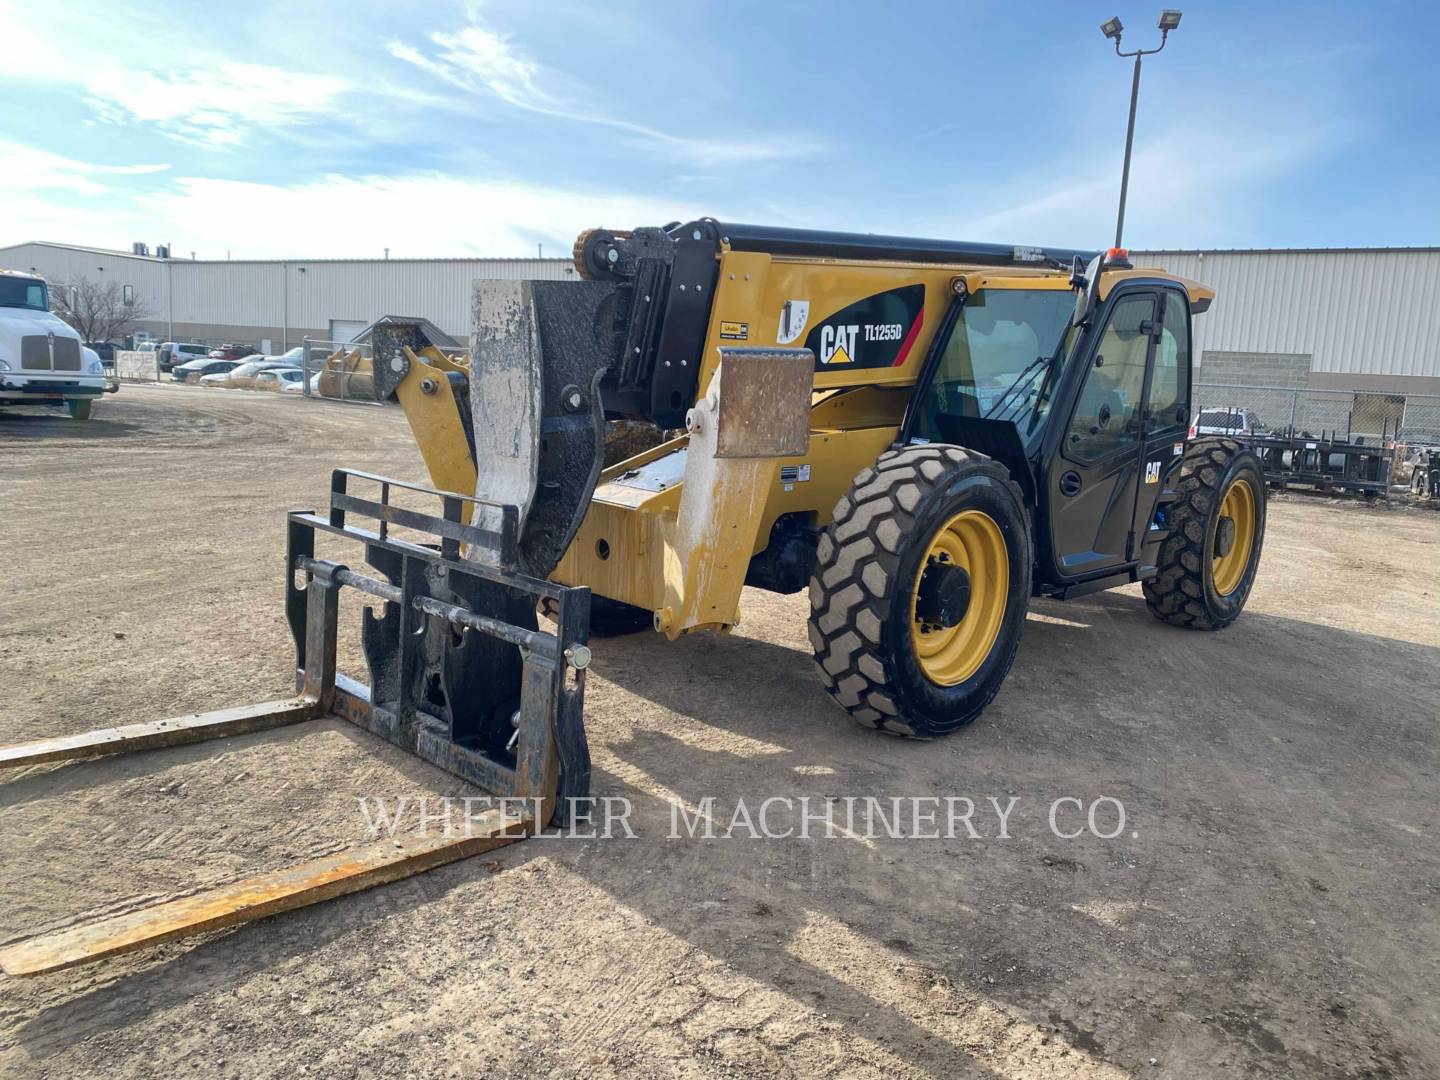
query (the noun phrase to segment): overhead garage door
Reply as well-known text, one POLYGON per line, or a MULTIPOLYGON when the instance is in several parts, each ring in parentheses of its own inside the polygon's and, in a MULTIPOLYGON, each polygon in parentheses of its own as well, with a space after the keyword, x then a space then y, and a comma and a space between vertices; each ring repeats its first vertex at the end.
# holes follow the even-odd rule
POLYGON ((345 320, 339 320, 331 319, 330 324, 330 340, 339 343, 349 343, 369 324, 365 321, 345 320))

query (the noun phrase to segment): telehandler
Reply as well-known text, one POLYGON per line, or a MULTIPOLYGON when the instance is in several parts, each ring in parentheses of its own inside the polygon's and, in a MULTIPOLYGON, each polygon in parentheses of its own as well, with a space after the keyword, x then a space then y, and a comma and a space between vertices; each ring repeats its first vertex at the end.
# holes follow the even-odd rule
POLYGON ((581 281, 479 281, 474 284, 470 362, 448 359, 419 325, 393 321, 373 342, 375 397, 400 401, 434 482, 433 489, 337 469, 326 513, 290 513, 286 610, 296 647, 297 698, 1 749, 0 766, 73 759, 210 738, 337 714, 504 799, 465 837, 392 841, 0 948, 0 967, 11 974, 35 974, 347 893, 504 843, 585 813, 590 768, 581 712, 591 633, 727 631, 739 622, 742 586, 810 595, 809 636, 822 686, 859 723, 901 735, 933 739, 972 722, 997 693, 1014 659, 1032 595, 1065 599, 1138 581, 1155 616, 1184 628, 1221 629, 1239 616, 1254 581, 1264 535, 1266 487, 1257 457, 1236 440, 1191 438, 1192 320, 1215 296, 1205 285, 1131 265, 1123 249, 1099 253, 750 226, 705 219, 657 228, 583 233, 574 250, 581 281), (369 686, 336 671, 337 598, 345 588, 366 596, 362 638, 369 686), (607 422, 653 423, 656 446, 605 467, 607 422), (316 555, 316 538, 360 544, 375 576, 316 555))
MULTIPOLYGON (((516 499, 521 524, 519 561, 529 574, 592 590, 590 633, 725 631, 737 624, 743 584, 783 593, 810 589, 809 639, 827 692, 860 723, 908 736, 940 737, 974 720, 998 690, 1015 656, 1031 595, 1067 598, 1138 581, 1155 616, 1181 626, 1218 630, 1238 617, 1252 584, 1263 539, 1265 489, 1258 459, 1235 440, 1191 440, 1191 321, 1215 296, 1205 285, 1130 265, 1124 250, 1093 253, 731 225, 707 219, 658 229, 586 232, 573 253, 584 283, 476 282, 473 371, 425 409, 406 407, 425 458, 463 462, 462 476, 435 477, 438 487, 516 499), (604 418, 643 418, 685 433, 599 472, 604 418)), ((441 383, 410 353, 391 366, 398 381, 441 383)))

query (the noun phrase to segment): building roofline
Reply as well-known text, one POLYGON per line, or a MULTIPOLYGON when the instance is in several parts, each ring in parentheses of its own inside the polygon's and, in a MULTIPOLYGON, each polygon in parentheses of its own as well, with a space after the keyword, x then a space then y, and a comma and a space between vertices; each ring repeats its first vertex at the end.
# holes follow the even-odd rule
POLYGON ((35 246, 164 264, 173 263, 188 265, 206 264, 211 265, 255 265, 355 263, 379 264, 390 263, 468 263, 475 262, 508 263, 538 262, 549 263, 571 263, 571 257, 505 257, 483 256, 378 258, 311 258, 293 257, 269 259, 193 259, 182 257, 159 258, 153 255, 146 256, 127 251, 45 241, 28 241, 0 246, 0 251, 29 246, 35 246))
POLYGON ((26 241, 12 244, 0 245, 0 250, 8 250, 21 247, 36 246, 101 255, 121 257, 143 261, 158 262, 179 261, 188 262, 193 261, 188 259, 170 260, 149 256, 136 255, 132 252, 113 249, 106 249, 92 246, 44 241, 26 241))
MULTIPOLYGON (((570 263, 570 257, 488 256, 451 256, 383 258, 292 257, 265 259, 248 258, 232 259, 193 259, 173 256, 167 259, 138 255, 128 251, 48 241, 35 240, 0 246, 0 251, 29 246, 37 246, 162 264, 171 263, 190 265, 374 264, 395 263, 521 263, 525 262, 570 263)), ((1440 246, 1361 246, 1356 247, 1232 248, 1131 248, 1132 256, 1151 257, 1159 255, 1207 256, 1212 255, 1409 254, 1440 254, 1440 246)))

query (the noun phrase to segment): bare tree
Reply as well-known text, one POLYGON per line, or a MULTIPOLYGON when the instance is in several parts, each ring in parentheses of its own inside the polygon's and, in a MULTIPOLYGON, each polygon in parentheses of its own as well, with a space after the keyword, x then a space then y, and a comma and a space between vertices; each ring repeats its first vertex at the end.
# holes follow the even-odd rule
POLYGON ((54 283, 49 291, 52 311, 76 330, 85 342, 106 342, 125 335, 140 321, 149 318, 152 312, 144 300, 137 296, 132 286, 123 286, 116 282, 95 283, 83 277, 72 283, 54 283))

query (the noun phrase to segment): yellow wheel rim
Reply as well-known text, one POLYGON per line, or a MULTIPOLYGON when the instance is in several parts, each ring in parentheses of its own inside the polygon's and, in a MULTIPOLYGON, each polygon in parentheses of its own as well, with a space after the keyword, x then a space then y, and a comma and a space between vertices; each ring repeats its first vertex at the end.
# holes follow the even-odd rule
POLYGON ((974 675, 991 651, 1000 631, 1008 599, 1009 579, 1008 549, 998 524, 984 512, 972 509, 960 512, 945 523, 934 536, 915 578, 910 607, 913 648, 923 673, 933 682, 942 686, 955 686, 974 675), (971 591, 969 605, 961 622, 950 628, 925 623, 915 614, 921 580, 928 565, 933 562, 958 564, 969 573, 971 591))
POLYGON ((1256 518, 1254 489, 1248 481, 1242 478, 1234 481, 1225 492, 1220 509, 1220 518, 1217 522, 1217 541, 1224 519, 1228 518, 1234 522, 1234 538, 1228 553, 1213 558, 1211 572, 1213 585, 1217 594, 1226 597, 1238 588, 1249 562, 1254 540, 1256 518))

